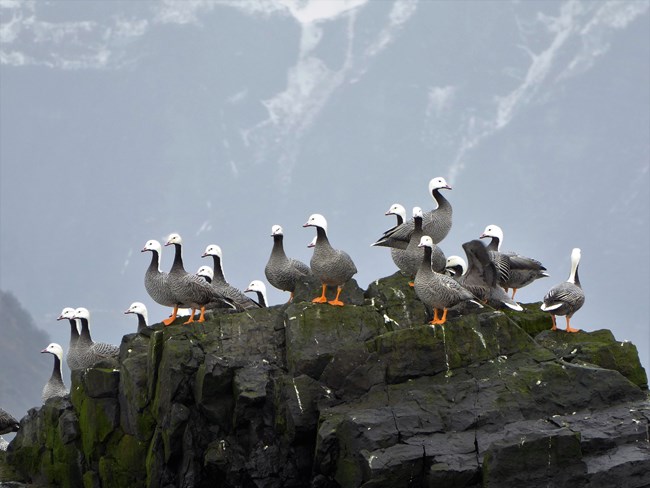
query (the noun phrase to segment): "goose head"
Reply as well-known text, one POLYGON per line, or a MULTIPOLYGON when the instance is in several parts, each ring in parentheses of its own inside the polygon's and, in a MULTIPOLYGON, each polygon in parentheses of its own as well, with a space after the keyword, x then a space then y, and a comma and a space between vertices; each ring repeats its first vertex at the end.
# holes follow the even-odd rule
POLYGON ((429 193, 433 195, 433 192, 442 189, 447 189, 451 190, 452 189, 443 177, 437 177, 432 179, 431 179, 429 183, 429 193))
POLYGON ((419 207, 414 207, 413 210, 413 217, 416 218, 423 218, 423 213, 421 208, 419 207))
POLYGON ((214 277, 214 273, 213 269, 209 266, 202 266, 197 270, 196 275, 199 276, 204 277, 207 281, 211 283, 214 277))
POLYGON ((402 218, 402 220, 406 220, 406 211, 404 207, 400 204, 398 203, 394 203, 385 213, 385 215, 396 215, 402 218))
POLYGON ((253 280, 244 291, 247 292, 259 292, 265 294, 266 292, 266 287, 264 283, 260 280, 253 280))
POLYGON ((63 320, 65 319, 72 320, 74 315, 75 309, 74 309, 70 307, 65 307, 61 312, 57 320, 63 320))
POLYGON ((75 310, 72 317, 74 319, 82 319, 89 320, 90 314, 88 309, 83 307, 80 307, 76 309, 75 310))
POLYGON ((165 245, 165 246, 174 245, 182 245, 182 239, 180 235, 176 233, 171 233, 173 234, 170 234, 165 245))
POLYGON ((464 259, 460 256, 452 255, 447 258, 445 269, 453 272, 452 268, 459 267, 461 268, 461 275, 465 274, 467 270, 467 265, 464 259))
POLYGON ((324 216, 320 214, 312 214, 309 218, 307 222, 302 227, 310 227, 310 226, 322 228, 327 233, 327 222, 324 216))
POLYGON ((214 256, 219 257, 221 260, 222 256, 222 252, 221 247, 215 244, 212 244, 207 246, 204 252, 201 257, 214 256))
POLYGON ((283 234, 283 230, 281 226, 279 225, 273 225, 272 227, 271 236, 275 236, 279 235, 282 236, 283 234))
POLYGON ((497 239, 500 247, 503 241, 503 231, 499 226, 494 224, 489 224, 485 229, 479 237, 482 239, 488 237, 497 239))
POLYGON ((148 240, 145 244, 145 245, 141 251, 142 252, 148 252, 146 251, 156 252, 160 255, 162 251, 162 247, 159 241, 155 240, 148 240))
POLYGON ((146 317, 147 315, 147 309, 145 305, 143 303, 139 302, 133 302, 129 307, 128 309, 124 311, 124 314, 137 314, 142 315, 146 317))
POLYGON ((433 242, 430 236, 426 235, 425 235, 423 236, 422 236, 419 245, 418 243, 418 247, 427 247, 433 249, 433 242))
POLYGON ((41 353, 49 353, 54 355, 57 356, 60 361, 62 360, 63 356, 63 350, 61 346, 59 344, 55 343, 50 343, 46 348, 41 351, 41 353))

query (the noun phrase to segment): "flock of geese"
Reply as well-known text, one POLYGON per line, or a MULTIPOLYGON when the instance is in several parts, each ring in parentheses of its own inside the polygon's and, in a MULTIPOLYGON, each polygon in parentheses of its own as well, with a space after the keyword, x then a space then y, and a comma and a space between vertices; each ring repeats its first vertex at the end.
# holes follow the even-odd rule
MULTIPOLYGON (((437 205, 433 210, 424 213, 418 206, 413 209, 413 218, 407 221, 405 207, 394 203, 385 214, 397 216, 396 225, 385 232, 372 246, 390 247, 392 260, 402 273, 409 278, 417 296, 433 315, 432 325, 445 324, 449 308, 465 304, 523 310, 514 298, 518 289, 548 275, 545 268, 539 261, 511 252, 502 252, 503 232, 498 225, 488 225, 479 239, 491 239, 487 245, 476 239, 463 244, 466 260, 459 256, 446 257, 438 245, 448 234, 452 225, 452 206, 440 190, 452 190, 443 177, 436 177, 429 182, 429 192, 437 205)), ((152 256, 144 277, 145 290, 155 302, 172 309, 171 315, 162 322, 169 327, 176 319, 180 308, 192 310, 184 324, 204 321, 206 311, 238 312, 267 306, 266 287, 262 281, 254 280, 243 292, 227 282, 223 273, 221 248, 213 244, 206 248, 201 257, 211 257, 213 266, 201 266, 195 274, 186 271, 183 264, 181 235, 175 233, 170 235, 164 246, 174 246, 174 259, 169 272, 161 271, 160 264, 162 245, 156 240, 147 241, 141 252, 150 252, 152 256), (246 296, 247 292, 255 294, 256 299, 246 296)), ((279 225, 272 226, 273 247, 265 269, 265 275, 269 284, 278 289, 290 293, 289 301, 293 300, 296 282, 311 275, 322 283, 322 292, 312 302, 343 306, 340 296, 343 287, 358 271, 347 252, 333 248, 329 241, 327 221, 323 215, 313 213, 303 226, 316 228, 316 236, 309 246, 314 249, 309 265, 286 256, 283 245, 283 228, 279 225), (333 301, 326 298, 327 287, 337 288, 333 301)), ((93 341, 89 332, 90 312, 83 308, 64 308, 57 320, 69 320, 71 334, 66 360, 71 370, 84 369, 104 359, 117 357, 119 350, 117 346, 93 341)), ((551 288, 545 296, 541 309, 551 313, 553 324, 552 330, 557 330, 555 315, 566 316, 566 332, 578 332, 570 324, 571 317, 583 305, 585 298, 578 276, 580 249, 574 248, 571 254, 571 270, 567 280, 551 288)), ((41 352, 54 355, 53 373, 41 392, 43 400, 67 394, 61 371, 64 348, 53 342, 41 352)), ((139 332, 148 326, 148 317, 145 305, 135 301, 124 313, 137 315, 139 332)))

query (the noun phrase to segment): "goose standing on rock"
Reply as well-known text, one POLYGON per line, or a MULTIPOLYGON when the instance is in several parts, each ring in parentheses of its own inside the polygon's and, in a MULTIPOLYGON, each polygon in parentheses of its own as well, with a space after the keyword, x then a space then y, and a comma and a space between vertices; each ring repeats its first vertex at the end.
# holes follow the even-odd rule
POLYGON ((161 243, 156 240, 148 240, 141 252, 152 252, 152 257, 151 262, 145 274, 144 280, 145 288, 151 298, 157 303, 161 305, 174 308, 172 314, 168 319, 163 320, 163 325, 169 325, 174 321, 177 315, 179 305, 171 291, 168 281, 168 273, 161 271, 160 264, 162 249, 161 243))
POLYGON ((44 404, 48 399, 56 397, 64 396, 69 393, 62 379, 62 369, 63 349, 58 343, 51 343, 46 348, 41 351, 41 353, 51 353, 54 357, 54 365, 51 377, 45 385, 42 391, 42 400, 44 404))
POLYGON ((70 307, 64 307, 56 321, 67 320, 69 321, 71 333, 68 351, 66 355, 66 361, 70 370, 74 370, 79 369, 79 363, 80 355, 78 342, 80 337, 77 324, 77 319, 73 318, 75 309, 70 307))
POLYGON ((296 283, 298 280, 306 276, 311 276, 312 272, 309 266, 298 260, 287 257, 283 247, 283 228, 279 225, 273 225, 271 235, 273 238, 273 245, 271 253, 265 268, 265 275, 269 283, 277 289, 290 292, 289 303, 293 300, 296 283))
POLYGON ((256 293, 258 298, 257 303, 259 304, 260 308, 264 308, 268 307, 268 302, 266 292, 266 287, 264 283, 260 280, 253 280, 244 291, 247 292, 252 292, 256 293))
POLYGON ((182 257, 182 240, 180 234, 174 233, 169 236, 166 246, 174 245, 175 249, 175 255, 173 263, 169 273, 169 282, 170 288, 176 299, 177 305, 184 304, 192 309, 189 318, 184 324, 188 324, 194 322, 194 316, 197 310, 201 310, 198 322, 205 322, 205 309, 208 304, 220 302, 231 303, 213 284, 208 283, 202 278, 194 274, 190 274, 184 269, 182 257))
POLYGON ((551 312, 553 325, 551 330, 557 330, 555 315, 566 316, 566 332, 577 332, 581 329, 570 328, 570 320, 574 313, 582 307, 585 301, 585 296, 581 286, 578 274, 578 268, 581 256, 581 250, 578 248, 573 248, 571 255, 571 270, 567 281, 557 285, 549 290, 545 296, 540 310, 551 312))
POLYGON ((339 298, 344 284, 352 278, 357 272, 357 268, 349 255, 345 251, 334 249, 329 242, 327 234, 327 222, 324 216, 317 214, 312 214, 302 227, 316 227, 317 233, 317 237, 312 257, 310 261, 310 266, 313 273, 322 282, 322 292, 321 296, 311 300, 315 303, 323 303, 327 302, 331 305, 338 306, 343 306, 344 304, 339 298), (328 302, 326 296, 326 290, 328 285, 337 287, 337 293, 335 299, 328 302))
POLYGON ((136 314, 138 319, 138 326, 137 331, 138 333, 148 328, 148 314, 146 306, 140 302, 133 302, 128 309, 124 311, 124 314, 136 314))
POLYGON ((19 427, 19 422, 10 414, 4 410, 5 409, 0 408, 0 435, 4 434, 18 431, 19 427))
POLYGON ((452 278, 446 275, 436 272, 431 269, 431 257, 434 244, 430 236, 425 235, 421 238, 419 246, 424 248, 423 258, 414 280, 414 290, 419 299, 428 307, 433 308, 433 320, 429 323, 432 325, 440 325, 445 323, 447 315, 448 309, 461 303, 466 302, 471 302, 482 308, 482 306, 476 299, 476 297, 452 278), (438 317, 439 310, 442 310, 442 316, 438 317))
POLYGON ((114 358, 118 356, 119 352, 119 347, 114 345, 100 342, 94 342, 91 337, 89 324, 90 316, 89 310, 83 307, 76 309, 73 315, 73 319, 79 319, 81 326, 81 330, 80 337, 78 341, 79 359, 78 365, 80 369, 85 369, 91 367, 97 362, 104 359, 114 358))
MULTIPOLYGON (((433 244, 438 244, 446 237, 450 230, 452 225, 452 207, 448 200, 441 195, 440 190, 445 189, 452 190, 443 177, 436 177, 429 181, 429 192, 438 205, 436 209, 425 213, 423 216, 423 234, 431 236, 433 244)), ((412 220, 396 226, 386 231, 381 238, 371 245, 375 246, 394 247, 402 249, 406 249, 409 243, 411 235, 414 229, 414 223, 412 220)))
POLYGON ((546 273, 546 268, 537 260, 523 256, 513 252, 501 252, 500 249, 503 242, 503 231, 499 226, 492 224, 486 227, 483 233, 480 237, 481 239, 489 237, 492 239, 487 246, 490 257, 497 267, 499 274, 499 284, 508 291, 509 287, 513 289, 512 297, 513 299, 518 289, 528 285, 537 279, 550 276, 546 273))
POLYGON ((214 265, 213 272, 213 277, 211 283, 213 287, 220 295, 224 296, 228 304, 237 311, 240 312, 249 309, 259 308, 258 304, 248 297, 242 291, 228 283, 224 275, 222 263, 223 257, 221 248, 215 244, 210 244, 201 257, 205 257, 212 256, 214 265))

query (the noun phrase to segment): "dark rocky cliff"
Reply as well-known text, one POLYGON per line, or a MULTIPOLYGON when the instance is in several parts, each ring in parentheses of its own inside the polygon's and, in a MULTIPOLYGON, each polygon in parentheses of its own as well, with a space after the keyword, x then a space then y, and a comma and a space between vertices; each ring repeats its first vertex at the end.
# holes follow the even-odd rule
POLYGON ((342 308, 299 301, 312 296, 310 288, 302 290, 293 304, 230 315, 215 315, 203 324, 160 326, 123 337, 118 364, 101 364, 74 376, 70 397, 57 399, 29 412, 7 454, 8 463, 25 481, 61 486, 110 487, 405 487, 409 486, 498 487, 509 486, 640 487, 650 485, 650 411, 646 377, 633 344, 617 342, 608 330, 582 333, 549 332, 552 320, 533 303, 522 312, 503 313, 485 309, 451 319, 443 326, 424 325, 426 312, 402 277, 395 275, 373 283, 365 293, 352 283, 343 299, 352 304, 342 308))

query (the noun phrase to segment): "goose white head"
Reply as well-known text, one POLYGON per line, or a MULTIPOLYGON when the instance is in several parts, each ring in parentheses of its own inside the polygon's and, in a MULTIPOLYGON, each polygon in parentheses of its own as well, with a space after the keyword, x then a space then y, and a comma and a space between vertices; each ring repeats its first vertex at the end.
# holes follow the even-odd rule
POLYGON ((61 320, 68 319, 68 320, 73 319, 73 314, 74 316, 75 309, 74 309, 70 307, 65 307, 61 312, 57 320, 61 320))
POLYGON ((220 258, 222 258, 222 252, 221 247, 215 244, 212 244, 207 246, 203 254, 202 253, 202 257, 212 256, 216 256, 220 258))
POLYGON ((451 188, 443 177, 438 177, 431 179, 429 183, 429 193, 433 193, 436 190, 445 189, 449 189, 449 190, 453 189, 451 188))
POLYGON ((465 274, 467 270, 467 265, 465 261, 462 257, 454 255, 447 257, 446 264, 445 268, 452 268, 458 266, 462 269, 461 275, 465 274))
POLYGON ((210 280, 211 282, 214 277, 214 273, 213 269, 209 266, 202 266, 197 270, 196 275, 201 276, 209 278, 209 282, 210 280))
POLYGON ((84 319, 89 320, 90 314, 88 309, 83 307, 81 307, 76 309, 75 310, 72 317, 72 318, 77 319, 84 319))
POLYGON ((62 361, 63 355, 63 349, 59 344, 55 343, 50 343, 46 348, 41 351, 41 353, 49 353, 54 355, 58 357, 60 361, 62 361))
POLYGON ((399 216, 403 219, 401 220, 406 220, 406 211, 404 207, 400 204, 398 203, 394 203, 389 209, 389 210, 385 212, 385 215, 395 215, 399 216))
POLYGON ((160 255, 162 251, 162 247, 159 241, 155 240, 148 240, 145 244, 145 245, 141 251, 141 252, 145 252, 149 251, 156 252, 160 255))
POLYGON ((500 248, 503 241, 503 230, 497 225, 491 224, 486 227, 484 231, 480 236, 481 239, 489 237, 498 239, 499 245, 498 243, 498 248, 500 248))
POLYGON ((413 210, 413 217, 423 218, 423 213, 421 208, 419 207, 414 207, 413 210))
POLYGON ((271 236, 282 235, 283 235, 283 230, 281 226, 279 225, 273 225, 272 227, 271 236))
POLYGON ((433 248, 433 242, 430 236, 426 235, 425 235, 423 236, 422 236, 419 245, 418 243, 418 247, 426 247, 433 248))
POLYGON ((253 280, 244 291, 247 292, 259 292, 265 294, 266 292, 266 287, 264 283, 260 280, 253 280))
POLYGON ((302 227, 307 227, 311 226, 318 227, 322 228, 327 233, 327 222, 324 216, 320 214, 312 214, 309 218, 307 222, 302 227))
POLYGON ((147 315, 147 309, 146 307, 143 303, 139 302, 133 302, 130 306, 125 312, 124 310, 124 314, 136 314, 143 315, 146 319, 147 315))
POLYGON ((173 244, 178 245, 182 245, 182 239, 180 235, 176 233, 171 233, 173 234, 170 234, 165 245, 166 246, 172 245, 173 244))
POLYGON ((581 249, 579 248, 574 248, 572 251, 571 255, 571 259, 572 263, 578 264, 581 258, 581 249))

